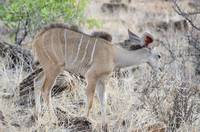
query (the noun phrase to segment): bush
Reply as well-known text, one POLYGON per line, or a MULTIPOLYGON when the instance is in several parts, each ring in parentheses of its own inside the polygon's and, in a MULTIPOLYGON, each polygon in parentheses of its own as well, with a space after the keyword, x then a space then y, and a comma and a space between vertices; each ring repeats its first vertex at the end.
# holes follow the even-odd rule
POLYGON ((7 2, 5 2, 0 4, 0 19, 4 21, 5 21, 6 25, 7 25, 13 29, 14 29, 14 33, 15 43, 19 44, 20 45, 25 38, 29 34, 33 36, 34 32, 38 29, 43 25, 47 24, 47 23, 59 21, 76 24, 78 25, 81 23, 87 22, 86 21, 84 16, 84 12, 89 0, 50 0, 46 1, 42 0, 11 0, 7 2))

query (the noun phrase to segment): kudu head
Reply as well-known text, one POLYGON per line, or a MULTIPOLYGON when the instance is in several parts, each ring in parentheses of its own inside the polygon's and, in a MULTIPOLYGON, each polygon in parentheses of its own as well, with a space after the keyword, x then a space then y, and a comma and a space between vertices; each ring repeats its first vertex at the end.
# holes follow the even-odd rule
POLYGON ((129 38, 126 40, 125 41, 126 45, 129 45, 129 50, 136 50, 144 48, 149 52, 149 55, 147 59, 147 64, 149 64, 151 68, 155 71, 161 71, 159 59, 161 58, 160 54, 157 52, 156 47, 153 46, 153 42, 154 40, 151 34, 146 32, 141 36, 143 37, 138 37, 137 35, 133 33, 129 30, 128 31, 129 38))

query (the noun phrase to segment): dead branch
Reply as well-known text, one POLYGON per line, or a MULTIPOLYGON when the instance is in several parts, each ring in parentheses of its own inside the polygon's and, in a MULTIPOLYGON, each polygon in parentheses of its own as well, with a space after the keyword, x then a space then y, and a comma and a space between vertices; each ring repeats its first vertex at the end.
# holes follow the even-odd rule
POLYGON ((188 17, 200 14, 200 12, 199 11, 186 13, 186 12, 183 11, 177 3, 177 0, 173 0, 174 6, 173 5, 174 10, 178 13, 177 14, 182 16, 189 22, 191 26, 195 28, 196 30, 200 31, 200 27, 199 27, 196 25, 194 23, 191 19, 191 18, 188 17))
POLYGON ((0 57, 8 59, 8 63, 6 64, 8 67, 9 68, 15 68, 19 66, 23 66, 23 70, 28 71, 29 71, 35 68, 34 60, 32 55, 30 51, 26 49, 23 49, 22 47, 12 44, 10 44, 6 42, 0 42, 0 57))

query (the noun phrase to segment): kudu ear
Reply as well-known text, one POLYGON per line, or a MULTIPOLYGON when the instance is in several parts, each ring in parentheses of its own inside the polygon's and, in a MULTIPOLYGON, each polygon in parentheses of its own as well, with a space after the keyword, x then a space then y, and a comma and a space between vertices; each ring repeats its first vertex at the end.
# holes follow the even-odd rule
POLYGON ((154 39, 153 39, 152 35, 148 33, 144 33, 142 38, 144 43, 144 45, 148 47, 148 45, 152 43, 154 39))
POLYGON ((134 33, 129 30, 131 29, 128 29, 128 33, 130 41, 131 40, 139 40, 141 38, 135 34, 134 33))
POLYGON ((135 34, 132 32, 130 32, 132 31, 128 29, 128 33, 129 39, 127 39, 137 45, 142 45, 142 43, 140 42, 142 42, 140 37, 135 34))

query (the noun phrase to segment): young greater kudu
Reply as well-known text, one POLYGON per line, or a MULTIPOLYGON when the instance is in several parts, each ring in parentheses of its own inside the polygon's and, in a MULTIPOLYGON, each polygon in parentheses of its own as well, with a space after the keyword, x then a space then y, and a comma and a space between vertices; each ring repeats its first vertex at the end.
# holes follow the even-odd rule
POLYGON ((103 122, 104 124, 106 115, 105 106, 106 101, 105 96, 105 82, 114 69, 122 68, 140 64, 145 63, 149 63, 154 69, 158 69, 157 62, 159 56, 151 52, 153 51, 149 48, 149 44, 153 42, 153 39, 151 35, 147 33, 144 34, 142 38, 138 37, 129 30, 129 39, 122 43, 133 43, 137 45, 135 50, 128 50, 123 48, 118 45, 111 44, 111 36, 105 33, 100 33, 96 32, 91 35, 85 34, 68 26, 61 24, 52 24, 44 28, 41 32, 37 34, 34 40, 33 47, 36 53, 38 59, 40 63, 44 70, 45 79, 41 90, 42 96, 45 103, 49 106, 49 102, 50 92, 55 80, 57 76, 61 71, 66 70, 79 74, 85 77, 87 84, 86 92, 87 98, 87 116, 88 116, 93 103, 93 99, 96 88, 97 93, 101 106, 101 111, 103 122))

